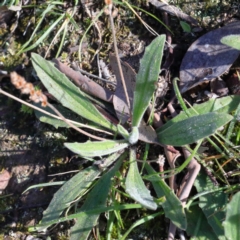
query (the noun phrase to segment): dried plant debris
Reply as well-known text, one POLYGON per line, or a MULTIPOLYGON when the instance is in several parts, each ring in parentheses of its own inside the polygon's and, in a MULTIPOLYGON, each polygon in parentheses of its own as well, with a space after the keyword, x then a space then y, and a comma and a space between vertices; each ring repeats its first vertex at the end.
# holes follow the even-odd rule
POLYGON ((201 37, 197 40, 191 45, 183 59, 180 69, 180 75, 181 83, 180 85, 182 93, 190 89, 203 82, 209 81, 218 77, 228 70, 240 54, 240 51, 227 46, 221 43, 221 38, 229 35, 230 34, 240 34, 240 21, 236 21, 223 27, 209 32, 201 37))
POLYGON ((9 26, 10 22, 10 21, 14 12, 10 10, 5 6, 1 6, 0 9, 0 28, 6 28, 8 24, 9 26))
MULTIPOLYGON (((125 123, 129 118, 130 116, 130 112, 127 105, 123 87, 122 82, 120 77, 120 73, 117 64, 116 56, 112 54, 111 53, 109 57, 110 59, 110 63, 111 67, 113 70, 117 80, 117 85, 116 90, 113 97, 113 102, 114 108, 118 117, 121 121, 121 123, 125 123)), ((130 67, 130 65, 125 62, 121 62, 124 77, 127 87, 128 94, 131 106, 132 108, 133 95, 136 79, 136 74, 134 70, 130 67)))
POLYGON ((8 183, 11 177, 11 174, 6 170, 2 170, 0 173, 0 194, 8 185, 8 183))
POLYGON ((186 21, 191 23, 192 24, 197 26, 198 25, 198 21, 190 16, 186 14, 180 10, 176 7, 172 5, 170 5, 165 1, 160 2, 156 0, 150 0, 148 1, 158 9, 162 11, 164 11, 172 15, 182 19, 186 21))
POLYGON ((226 83, 231 93, 234 94, 240 95, 240 75, 239 71, 236 71, 236 73, 233 73, 226 81, 226 83))

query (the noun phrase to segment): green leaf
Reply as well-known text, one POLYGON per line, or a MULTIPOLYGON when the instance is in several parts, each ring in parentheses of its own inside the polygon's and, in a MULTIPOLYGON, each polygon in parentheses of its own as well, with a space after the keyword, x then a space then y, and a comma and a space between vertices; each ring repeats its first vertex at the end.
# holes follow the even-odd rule
MULTIPOLYGON (((72 202, 77 199, 79 201, 89 188, 95 179, 99 177, 103 170, 114 163, 118 158, 122 159, 126 158, 126 154, 122 154, 120 158, 121 153, 116 153, 112 155, 105 159, 104 164, 104 169, 101 170, 95 166, 88 167, 77 174, 68 181, 56 192, 47 209, 43 213, 43 218, 40 225, 33 229, 35 231, 44 231, 51 225, 59 221, 59 218, 65 209, 67 209, 72 202)), ((61 219, 64 221, 71 219, 70 215, 68 219, 61 219)), ((97 211, 97 213, 101 213, 101 211, 97 211)), ((78 217, 77 215, 72 218, 78 217)), ((92 214, 92 212, 88 214, 92 214)), ((80 217, 82 216, 80 213, 80 217)))
POLYGON ((155 191, 158 197, 159 198, 163 198, 165 202, 162 202, 162 206, 164 210, 165 214, 165 216, 171 220, 178 228, 183 229, 185 230, 187 227, 187 223, 185 214, 181 202, 174 193, 169 187, 163 179, 157 175, 156 176, 156 172, 150 165, 146 164, 145 167, 149 175, 150 174, 154 174, 155 178, 155 179, 152 183, 155 191))
POLYGON ((224 191, 213 192, 216 188, 206 174, 203 174, 203 172, 201 172, 196 179, 194 184, 196 188, 199 193, 202 192, 209 191, 209 194, 201 195, 199 198, 200 201, 199 206, 202 210, 207 219, 207 220, 209 224, 212 228, 218 238, 223 240, 227 238, 224 237, 224 230, 222 225, 222 221, 223 221, 225 217, 225 213, 224 209, 227 202, 227 195, 224 191))
MULTIPOLYGON (((52 125, 56 128, 60 127, 64 127, 69 128, 69 125, 62 120, 61 119, 57 119, 41 112, 40 111, 34 110, 36 117, 42 122, 52 125)), ((72 120, 76 122, 77 123, 73 125, 79 126, 82 126, 83 120, 84 119, 79 116, 78 116, 70 110, 61 106, 62 105, 53 105, 63 116, 67 116, 66 118, 70 120, 72 120)), ((42 107, 41 104, 37 103, 38 104, 33 104, 36 106, 51 114, 56 115, 56 114, 52 109, 47 106, 48 107, 42 107)))
POLYGON ((130 149, 130 165, 128 173, 126 179, 126 192, 135 200, 141 204, 145 207, 152 210, 156 210, 157 208, 157 204, 153 201, 153 197, 150 194, 150 192, 146 187, 139 173, 139 171, 136 160, 136 150, 134 149, 130 149))
POLYGON ((152 42, 146 49, 143 57, 140 62, 140 69, 137 75, 136 88, 134 92, 133 105, 133 110, 132 127, 138 127, 147 108, 149 104, 151 98, 155 90, 155 83, 157 82, 160 71, 160 67, 162 59, 164 46, 165 42, 165 35, 160 35, 152 41, 152 42))
POLYGON ((218 239, 216 235, 212 230, 212 229, 209 224, 206 217, 205 216, 202 211, 197 205, 193 205, 189 210, 187 209, 186 208, 186 213, 188 225, 187 230, 186 229, 187 234, 191 236, 191 239, 200 240, 216 240, 218 239))
POLYGON ((238 106, 240 101, 240 96, 238 95, 231 95, 233 96, 228 96, 220 98, 215 99, 211 99, 208 101, 200 104, 196 104, 192 107, 194 108, 188 108, 187 113, 183 112, 182 112, 162 126, 159 130, 162 131, 171 126, 172 124, 183 120, 189 118, 188 115, 192 117, 193 116, 195 116, 205 114, 211 112, 226 113, 230 113, 235 110, 238 106))
POLYGON ((221 43, 225 44, 225 45, 229 46, 238 50, 240 50, 240 34, 234 34, 236 35, 231 34, 222 38, 221 39, 221 43))
MULTIPOLYGON (((106 205, 106 201, 110 187, 112 183, 112 178, 121 166, 123 158, 121 158, 110 171, 102 176, 91 191, 88 196, 81 208, 79 210, 80 212, 89 210, 105 206, 106 205)), ((92 229, 96 224, 98 218, 100 214, 88 214, 86 213, 85 215, 78 218, 75 224, 71 229, 71 240, 77 240, 81 239, 82 240, 87 239, 92 229)))
POLYGON ((42 183, 39 184, 33 185, 32 185, 22 192, 22 194, 23 194, 28 191, 35 188, 41 188, 55 186, 62 185, 66 182, 64 181, 60 181, 56 182, 42 183))
POLYGON ((91 166, 83 170, 77 174, 64 184, 55 194, 48 207, 43 213, 43 217, 41 223, 43 225, 49 221, 51 221, 55 219, 58 219, 65 209, 69 207, 72 202, 78 197, 82 197, 88 189, 94 180, 101 174, 101 170, 99 169, 95 166, 91 166))
MULTIPOLYGON (((106 133, 106 129, 104 127, 100 126, 95 123, 86 120, 76 114, 72 111, 68 109, 63 107, 62 105, 58 105, 52 104, 63 116, 66 116, 66 119, 71 121, 71 123, 77 127, 83 128, 106 133)), ((42 122, 52 125, 56 128, 62 127, 67 128, 71 127, 67 123, 60 119, 60 118, 52 109, 47 106, 48 107, 42 107, 40 103, 35 103, 34 105, 43 110, 44 112, 39 112, 41 111, 35 110, 34 110, 36 117, 42 122), (45 112, 47 112, 45 115, 44 111, 45 112)))
POLYGON ((141 225, 147 225, 148 227, 151 223, 149 223, 149 225, 148 224, 148 221, 150 221, 154 220, 154 218, 158 217, 158 216, 163 214, 163 213, 161 210, 160 212, 158 211, 159 212, 149 215, 148 215, 140 219, 133 223, 129 229, 124 234, 121 238, 121 240, 130 239, 128 238, 127 237, 132 230, 137 227, 141 225))
POLYGON ((38 54, 32 53, 32 61, 34 68, 45 87, 48 89, 49 93, 53 95, 56 99, 62 103, 62 105, 70 109, 74 112, 83 117, 89 120, 98 124, 114 131, 118 131, 117 130, 116 126, 111 123, 102 116, 102 115, 88 99, 84 93, 78 88, 62 73, 56 68, 54 66, 52 62, 47 61, 38 54))
POLYGON ((71 214, 65 217, 61 217, 52 221, 50 221, 44 224, 40 224, 36 226, 30 227, 29 226, 28 231, 32 232, 41 231, 46 231, 46 228, 51 225, 60 223, 61 222, 68 221, 79 218, 83 217, 86 215, 99 214, 104 212, 113 211, 117 211, 135 209, 141 209, 143 205, 139 204, 123 204, 121 205, 117 205, 105 207, 101 207, 92 209, 85 211, 78 212, 74 214, 71 214))
POLYGON ((139 132, 138 127, 132 127, 132 131, 129 135, 129 139, 128 139, 130 144, 132 144, 132 145, 137 143, 137 142, 139 138, 139 132))
POLYGON ((157 130, 158 139, 161 144, 176 146, 181 146, 193 143, 212 134, 219 128, 224 125, 228 122, 233 118, 231 115, 227 114, 211 112, 206 114, 195 116, 175 123, 166 129, 162 131, 161 128, 157 130))
POLYGON ((117 127, 119 135, 120 133, 124 138, 124 139, 128 141, 129 137, 129 133, 122 125, 118 124, 117 127))
POLYGON ((227 204, 226 219, 223 224, 224 226, 225 236, 226 236, 228 240, 231 240, 240 239, 240 232, 239 228, 240 224, 240 211, 239 213, 240 205, 240 192, 239 192, 235 194, 231 200, 230 203, 227 204))
POLYGON ((184 21, 180 21, 180 24, 184 32, 189 33, 191 33, 191 27, 188 23, 184 21))
POLYGON ((65 14, 63 14, 52 24, 51 24, 49 28, 38 38, 36 42, 35 42, 30 46, 27 48, 21 50, 21 54, 23 52, 26 52, 36 47, 41 43, 43 42, 45 38, 47 38, 50 34, 55 28, 60 21, 65 17, 65 14))
POLYGON ((64 143, 65 148, 66 147, 73 152, 83 157, 90 157, 101 156, 113 153, 128 147, 129 143, 124 140, 118 140, 114 141, 110 140, 105 140, 107 141, 102 141, 96 142, 88 141, 85 143, 76 143, 78 142, 72 143, 64 143))

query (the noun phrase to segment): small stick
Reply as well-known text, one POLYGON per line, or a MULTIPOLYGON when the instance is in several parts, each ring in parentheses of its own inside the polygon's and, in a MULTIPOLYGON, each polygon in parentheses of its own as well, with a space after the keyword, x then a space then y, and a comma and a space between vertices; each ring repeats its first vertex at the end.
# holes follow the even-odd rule
MULTIPOLYGON (((114 49, 116 56, 118 66, 121 80, 122 82, 123 87, 126 100, 129 110, 131 109, 130 107, 130 103, 128 94, 125 82, 121 65, 118 52, 116 37, 116 33, 115 31, 113 19, 112 14, 112 1, 110 0, 105 0, 105 2, 108 6, 110 22, 111 26, 113 39, 114 49)), ((131 110, 130 113, 131 115, 131 110)))
MULTIPOLYGON (((173 62, 173 53, 172 40, 171 33, 168 28, 166 31, 166 37, 168 50, 165 61, 162 68, 168 70, 172 64, 173 62)), ((169 24, 168 13, 166 12, 163 13, 163 15, 165 24, 167 25, 165 26, 169 26, 169 24)))
MULTIPOLYGON (((0 88, 0 93, 4 95, 29 107, 43 113, 44 114, 56 119, 62 120, 62 118, 40 108, 19 98, 18 98, 13 95, 9 93, 8 93, 0 88)), ((112 135, 112 133, 102 130, 92 127, 88 125, 87 125, 67 119, 68 121, 72 123, 80 126, 86 128, 96 131, 103 132, 107 134, 112 135)))
POLYGON ((107 139, 105 139, 100 137, 98 137, 87 132, 79 128, 74 125, 59 112, 52 104, 48 103, 47 102, 47 106, 51 108, 61 119, 62 120, 72 128, 77 131, 91 138, 102 141, 103 139, 103 141, 107 139))
POLYGON ((191 23, 192 24, 196 26, 198 26, 199 25, 197 20, 186 14, 182 12, 176 7, 167 3, 167 1, 163 1, 161 2, 157 0, 148 0, 148 2, 149 2, 158 9, 165 12, 169 13, 171 15, 175 16, 184 20, 191 23))
MULTIPOLYGON (((185 180, 185 182, 182 187, 182 188, 179 193, 179 198, 181 201, 183 206, 185 206, 186 202, 187 199, 189 195, 195 180, 201 168, 201 166, 197 161, 195 158, 192 158, 187 168, 188 169, 188 173, 183 181, 184 182, 185 180)), ((173 240, 175 236, 176 229, 177 229, 175 225, 171 221, 170 223, 168 236, 168 240, 173 240)), ((182 150, 184 155, 186 159, 190 156, 190 152, 184 147, 182 147, 182 150)))
MULTIPOLYGON (((97 140, 107 140, 93 135, 79 128, 74 125, 67 119, 52 105, 48 102, 47 97, 43 94, 41 90, 35 90, 33 84, 31 83, 26 82, 25 78, 19 75, 15 72, 11 72, 10 75, 11 82, 16 88, 20 90, 22 94, 29 94, 30 96, 30 100, 31 100, 36 103, 42 102, 40 104, 44 107, 49 106, 64 122, 77 131, 89 137, 93 138, 97 140)), ((18 101, 20 100, 18 99, 10 94, 6 94, 2 89, 0 89, 0 93, 4 93, 8 96, 18 101)), ((20 102, 25 102, 21 100, 20 102)))
MULTIPOLYGON (((178 194, 179 195, 179 199, 182 203, 183 207, 186 203, 186 201, 189 195, 195 180, 200 170, 201 166, 197 161, 195 158, 192 158, 187 167, 188 171, 188 172, 187 176, 186 174, 183 181, 182 180, 181 188, 178 194)), ((168 234, 168 240, 172 240, 175 239, 175 234, 177 227, 170 220, 170 224, 168 234)), ((175 78, 173 81, 175 93, 178 94, 178 100, 182 103, 182 107, 185 111, 187 110, 185 105, 178 90, 176 80, 175 78)), ((168 160, 172 160, 171 156, 172 155, 168 156, 170 154, 169 152, 165 150, 165 154, 167 155, 167 158, 172 169, 173 168, 175 167, 174 162, 168 160)), ((184 155, 185 159, 186 159, 191 155, 189 151, 184 147, 182 147, 182 151, 184 155)), ((174 109, 171 103, 167 106, 173 117, 176 114, 174 109)), ((176 176, 172 176, 169 180, 170 180, 170 187, 174 189, 174 177, 176 176)))

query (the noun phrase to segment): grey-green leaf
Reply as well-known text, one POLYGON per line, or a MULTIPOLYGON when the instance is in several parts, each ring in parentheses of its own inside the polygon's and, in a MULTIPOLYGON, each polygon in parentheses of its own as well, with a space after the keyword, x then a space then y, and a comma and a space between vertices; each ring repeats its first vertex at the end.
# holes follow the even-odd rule
POLYGON ((201 139, 209 136, 213 134, 216 130, 230 121, 233 117, 228 114, 211 112, 206 114, 195 116, 189 118, 173 124, 165 130, 161 131, 161 128, 157 130, 158 139, 161 144, 176 146, 181 146, 193 143, 201 139))
MULTIPOLYGON (((73 203, 73 201, 77 199, 80 200, 81 198, 86 192, 95 179, 102 173, 102 169, 100 169, 95 166, 91 166, 83 170, 77 174, 64 184, 55 194, 50 203, 48 207, 43 214, 43 218, 40 225, 36 227, 34 231, 40 231, 38 232, 44 231, 52 224, 56 222, 59 218, 63 211, 69 207, 69 205, 73 203)), ((122 154, 122 157, 120 152, 113 154, 106 158, 103 164, 103 169, 104 169, 111 165, 120 157, 120 159, 120 160, 126 158, 126 154, 122 154)))
POLYGON ((160 67, 162 59, 165 40, 166 39, 165 35, 161 35, 152 41, 152 42, 146 49, 143 57, 140 62, 140 68, 137 77, 136 84, 136 88, 134 92, 133 105, 133 111, 132 126, 138 127, 146 110, 148 106, 155 89, 155 83, 157 82, 160 71, 160 67))
MULTIPOLYGON (((42 122, 53 125, 56 128, 60 127, 64 127, 69 128, 69 125, 62 120, 61 119, 57 119, 53 117, 36 110, 34 110, 36 117, 42 122)), ((78 126, 82 126, 83 120, 84 119, 79 116, 78 116, 70 110, 61 106, 62 105, 54 105, 54 106, 57 110, 61 112, 61 114, 67 118, 67 119, 72 120, 76 122, 75 125, 78 126)), ((42 107, 41 104, 34 104, 38 107, 51 114, 56 115, 56 114, 51 108, 47 107, 42 107)))
POLYGON ((136 144, 139 138, 139 132, 138 127, 132 127, 132 130, 130 134, 129 135, 129 143, 133 145, 134 144, 136 144))
POLYGON ((78 142, 72 143, 64 143, 65 148, 66 147, 73 152, 83 157, 91 157, 102 156, 116 152, 125 148, 129 145, 127 141, 123 140, 118 140, 114 141, 110 140, 105 140, 107 141, 101 141, 97 142, 93 141, 88 141, 84 143, 76 143, 78 142))
POLYGON ((189 118, 188 115, 192 117, 193 116, 204 114, 211 112, 225 113, 229 113, 233 111, 238 107, 240 100, 240 96, 238 95, 231 95, 233 96, 228 96, 220 98, 215 99, 211 99, 208 101, 200 104, 196 104, 192 107, 194 108, 188 108, 187 113, 183 112, 182 112, 172 119, 170 120, 160 128, 158 129, 161 131, 165 130, 167 128, 172 125, 172 124, 183 120, 189 118))
POLYGON ((222 240, 226 239, 224 235, 224 230, 222 224, 222 222, 225 217, 225 213, 224 209, 227 201, 227 195, 225 192, 221 191, 214 192, 210 192, 217 189, 216 188, 211 181, 207 175, 202 172, 201 172, 196 179, 194 184, 198 192, 201 193, 199 192, 209 191, 209 194, 206 194, 199 197, 199 206, 202 210, 207 219, 207 220, 209 224, 212 228, 218 238, 218 239, 222 240))
POLYGON ((53 63, 46 60, 39 55, 32 52, 32 62, 35 69, 39 77, 44 85, 48 90, 56 99, 62 103, 62 105, 70 109, 74 112, 83 117, 89 120, 98 124, 114 131, 118 131, 117 130, 116 126, 109 122, 95 107, 88 99, 84 93, 78 88, 62 73, 58 69, 53 66, 53 63))
POLYGON ((231 240, 240 239, 240 232, 239 228, 240 224, 240 192, 237 192, 232 198, 230 202, 230 203, 227 204, 226 219, 223 224, 224 226, 225 236, 226 236, 228 240, 231 240))
POLYGON ((129 133, 122 125, 118 124, 117 127, 119 135, 120 133, 124 138, 124 139, 128 141, 129 137, 129 133))
POLYGON ((153 197, 150 194, 150 192, 146 187, 139 173, 139 172, 136 160, 136 153, 135 149, 130 149, 130 165, 128 173, 126 179, 126 192, 135 200, 141 204, 145 207, 152 210, 156 210, 157 206, 157 204, 153 201, 153 197))
POLYGON ((225 45, 229 46, 238 50, 240 50, 240 34, 231 34, 222 38, 221 39, 221 43, 225 44, 225 45))
POLYGON ((184 32, 189 33, 191 33, 191 27, 188 23, 184 21, 180 21, 180 24, 184 32))
POLYGON ((77 174, 68 181, 56 192, 47 209, 44 211, 43 216, 41 223, 42 224, 44 225, 45 223, 53 220, 59 218, 62 213, 65 209, 69 207, 70 203, 72 203, 77 197, 82 196, 87 190, 94 180, 101 174, 101 170, 99 170, 96 166, 92 166, 83 170, 77 174))
POLYGON ((157 175, 155 171, 150 165, 146 164, 145 167, 149 175, 150 174, 154 174, 154 176, 156 180, 152 182, 155 191, 159 199, 160 198, 164 198, 164 203, 163 201, 162 206, 164 210, 165 216, 171 220, 178 228, 182 229, 186 229, 187 227, 187 223, 186 218, 183 207, 180 200, 177 197, 169 187, 164 180, 157 175))
MULTIPOLYGON (((106 205, 106 201, 110 187, 112 183, 112 180, 111 180, 115 173, 120 167, 122 163, 122 159, 119 159, 118 161, 112 169, 107 173, 102 176, 91 191, 88 196, 81 208, 80 207, 79 211, 86 211, 102 207, 106 205)), ((79 240, 79 239, 83 240, 87 239, 92 229, 96 224, 98 218, 100 214, 88 214, 86 213, 85 215, 78 218, 77 217, 77 221, 75 224, 71 229, 71 240, 79 240)))
POLYGON ((188 210, 187 208, 186 211, 187 220, 188 224, 186 232, 190 236, 192 237, 189 239, 200 240, 218 240, 217 236, 216 235, 212 230, 212 229, 207 220, 207 218, 203 213, 201 209, 196 205, 194 205, 188 210))

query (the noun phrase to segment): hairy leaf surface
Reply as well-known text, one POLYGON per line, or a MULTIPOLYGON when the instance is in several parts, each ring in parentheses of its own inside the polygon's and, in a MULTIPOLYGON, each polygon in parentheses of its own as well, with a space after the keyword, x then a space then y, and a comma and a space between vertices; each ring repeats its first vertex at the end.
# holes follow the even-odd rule
POLYGON ((38 54, 32 53, 32 62, 35 69, 39 77, 44 85, 48 90, 57 100, 61 102, 62 105, 72 110, 72 111, 85 118, 100 125, 112 130, 117 131, 116 126, 111 123, 107 120, 102 115, 88 99, 84 93, 78 88, 62 73, 56 68, 55 68, 51 62, 47 61, 38 54))
POLYGON ((182 229, 186 229, 187 227, 187 223, 186 218, 183 207, 181 202, 174 193, 169 187, 164 180, 157 175, 156 176, 156 172, 150 165, 146 164, 145 167, 149 175, 150 174, 155 174, 155 178, 158 180, 152 182, 154 189, 158 197, 158 198, 162 198, 165 200, 162 202, 162 206, 164 210, 165 216, 171 220, 178 228, 182 229))
POLYGON ((169 127, 162 131, 159 128, 157 131, 158 139, 161 144, 176 146, 181 146, 193 143, 203 138, 207 137, 211 135, 219 128, 224 125, 228 122, 233 118, 231 115, 227 114, 211 112, 206 114, 191 117, 173 124, 169 127))
POLYGON ((170 120, 160 128, 159 127, 158 131, 162 131, 166 129, 172 125, 172 124, 183 120, 189 118, 189 116, 196 116, 200 114, 206 114, 210 112, 226 113, 230 113, 235 110, 238 106, 240 101, 240 96, 238 95, 231 95, 233 96, 228 96, 220 98, 215 99, 211 99, 206 102, 199 104, 197 104, 193 105, 193 108, 188 108, 187 113, 183 112, 182 112, 172 119, 170 120))
POLYGON ((210 193, 199 197, 200 203, 199 201, 199 206, 202 210, 209 224, 212 228, 217 237, 221 240, 225 240, 224 231, 222 224, 223 221, 225 217, 225 213, 224 209, 227 201, 227 195, 226 193, 222 191, 214 192, 210 192, 218 187, 215 187, 207 175, 201 172, 198 176, 194 184, 198 192, 201 193, 199 192, 209 191, 210 193))
MULTIPOLYGON (((122 163, 122 158, 120 161, 120 158, 113 168, 112 169, 101 177, 89 194, 87 198, 82 206, 79 210, 80 212, 85 211, 86 211, 105 206, 109 190, 112 183, 111 179, 120 167, 122 163)), ((77 240, 81 239, 82 240, 87 239, 92 229, 96 224, 100 214, 88 214, 86 213, 85 215, 78 218, 77 219, 75 224, 71 229, 71 240, 77 240)))
POLYGON ((113 153, 117 151, 121 150, 125 148, 129 145, 127 141, 123 140, 116 140, 114 141, 108 140, 104 141, 95 142, 91 141, 87 141, 86 143, 77 143, 79 142, 71 143, 64 143, 65 148, 66 147, 73 152, 83 157, 90 157, 101 156, 113 153))
POLYGON ((223 224, 224 225, 225 235, 226 236, 228 240, 240 239, 240 233, 239 229, 240 223, 240 217, 239 213, 240 205, 240 192, 237 192, 232 198, 230 202, 230 203, 227 204, 226 219, 223 224))
POLYGON ((153 197, 150 194, 150 192, 146 187, 140 175, 137 164, 136 159, 136 154, 135 149, 131 149, 130 152, 130 165, 126 180, 126 192, 135 200, 141 204, 145 207, 152 210, 156 210, 157 206, 157 204, 153 201, 153 197))
POLYGON ((136 86, 134 93, 133 104, 133 110, 132 127, 139 127, 140 123, 152 97, 155 90, 155 83, 157 82, 160 71, 160 67, 162 59, 164 46, 166 37, 165 35, 161 35, 152 41, 152 42, 146 49, 143 57, 140 62, 140 67, 139 71, 137 75, 136 86))

